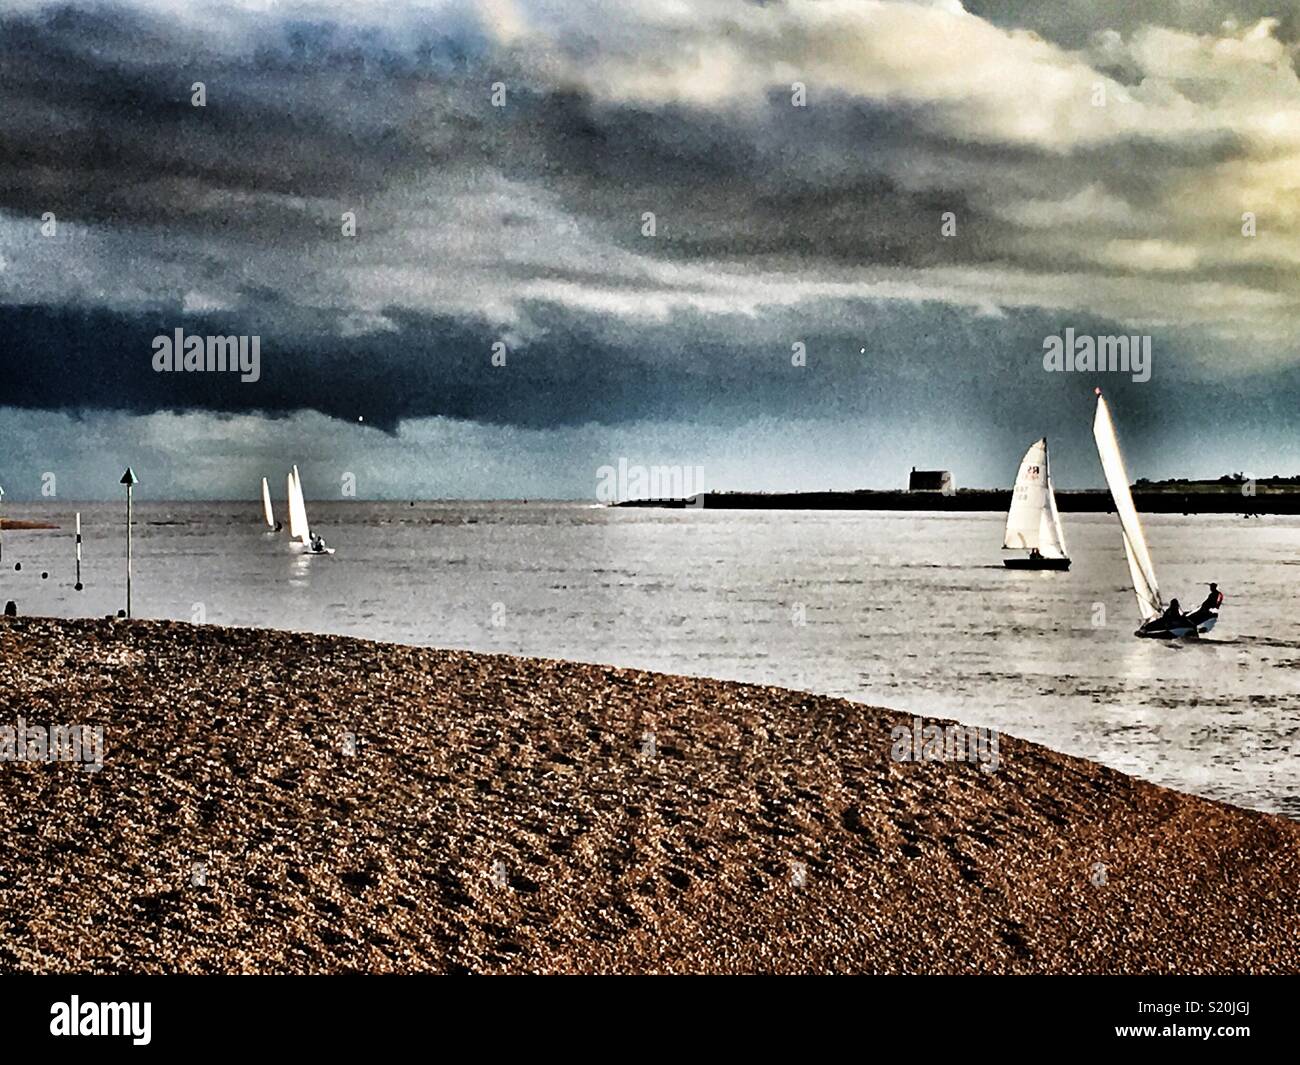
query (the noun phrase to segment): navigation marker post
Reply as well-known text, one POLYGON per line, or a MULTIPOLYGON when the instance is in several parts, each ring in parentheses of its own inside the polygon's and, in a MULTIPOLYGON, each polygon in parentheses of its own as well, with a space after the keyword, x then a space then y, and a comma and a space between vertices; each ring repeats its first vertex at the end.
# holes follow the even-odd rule
POLYGON ((80 591, 84 588, 81 579, 82 545, 81 520, 80 512, 76 512, 75 518, 76 568, 75 590, 80 591))
POLYGON ((139 482, 129 465, 119 482, 126 487, 127 501, 126 602, 126 608, 125 615, 128 620, 132 617, 131 601, 132 579, 132 489, 139 482))

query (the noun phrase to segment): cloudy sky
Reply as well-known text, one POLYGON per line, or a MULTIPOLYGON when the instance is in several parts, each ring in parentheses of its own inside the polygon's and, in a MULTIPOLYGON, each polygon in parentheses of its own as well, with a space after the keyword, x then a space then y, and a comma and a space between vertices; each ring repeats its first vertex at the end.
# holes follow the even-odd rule
POLYGON ((61 498, 112 497, 123 464, 134 465, 150 497, 238 498, 297 461, 312 495, 335 496, 345 471, 371 497, 593 497, 604 463, 704 465, 708 487, 778 489, 900 486, 910 465, 951 467, 962 485, 1008 484, 1027 443, 1047 433, 1061 486, 1102 483, 1090 436, 1092 387, 1108 389, 1135 476, 1300 473, 1300 90, 1295 7, 1249 0, 1022 0, 767 0, 461 0, 385 3, 129 0, 120 4, 7 0, 0 9, 0 483, 14 500, 38 496, 43 472, 56 472, 61 498), (1152 378, 1044 371, 1043 339, 1065 330, 1152 337, 1152 378), (262 377, 153 371, 154 336, 186 334, 260 336, 262 377))

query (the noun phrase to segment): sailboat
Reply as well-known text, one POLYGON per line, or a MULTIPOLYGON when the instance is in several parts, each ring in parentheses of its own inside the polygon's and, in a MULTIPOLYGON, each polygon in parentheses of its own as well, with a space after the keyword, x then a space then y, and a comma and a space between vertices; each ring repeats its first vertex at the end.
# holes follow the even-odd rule
POLYGON ((1093 430, 1096 445, 1121 528, 1125 552, 1142 622, 1134 635, 1145 638, 1174 639, 1209 632, 1218 621, 1217 609, 1202 610, 1174 619, 1164 618, 1165 607, 1159 591, 1155 570, 1131 493, 1129 480, 1123 461, 1108 406, 1098 387, 1093 430))
POLYGON ((297 540, 313 554, 334 554, 334 549, 325 546, 323 540, 311 533, 308 521, 298 468, 294 464, 287 478, 287 489, 290 538, 297 540))
POLYGON ((273 532, 278 531, 280 527, 275 521, 268 481, 264 476, 261 483, 262 502, 264 519, 269 531, 273 532))
POLYGON ((1016 569, 1068 570, 1070 565, 1052 483, 1046 437, 1032 443, 1023 458, 1018 471, 1004 535, 1003 550, 1029 550, 1029 556, 1004 559, 1005 567, 1016 569))

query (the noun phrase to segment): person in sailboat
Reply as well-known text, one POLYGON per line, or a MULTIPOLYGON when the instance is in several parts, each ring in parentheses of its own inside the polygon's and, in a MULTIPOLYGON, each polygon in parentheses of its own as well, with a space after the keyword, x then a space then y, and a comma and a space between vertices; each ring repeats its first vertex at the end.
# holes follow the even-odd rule
POLYGON ((1187 625, 1187 620, 1180 607, 1179 600, 1175 598, 1170 601, 1169 606, 1160 617, 1160 621, 1163 627, 1173 628, 1187 625))
POLYGON ((310 536, 310 549, 312 553, 325 553, 327 549, 326 545, 322 537, 319 534, 313 533, 310 536))
POLYGON ((1212 618, 1217 619, 1218 611, 1224 600, 1223 594, 1219 591, 1216 583, 1212 582, 1209 585, 1209 594, 1199 607, 1189 616, 1189 620, 1199 626, 1212 618))

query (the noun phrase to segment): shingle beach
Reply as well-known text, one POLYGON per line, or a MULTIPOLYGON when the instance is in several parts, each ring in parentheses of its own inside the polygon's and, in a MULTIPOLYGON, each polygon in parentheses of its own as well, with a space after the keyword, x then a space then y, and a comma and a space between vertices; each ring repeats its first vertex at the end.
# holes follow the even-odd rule
POLYGON ((0 620, 0 723, 103 725, 106 749, 99 772, 71 762, 0 762, 0 972, 642 972, 1183 973, 1300 971, 1300 824, 1178 793, 1003 735, 996 773, 965 762, 898 762, 891 758, 891 729, 913 719, 888 710, 791 691, 590 665, 379 644, 355 639, 162 622, 0 620))

